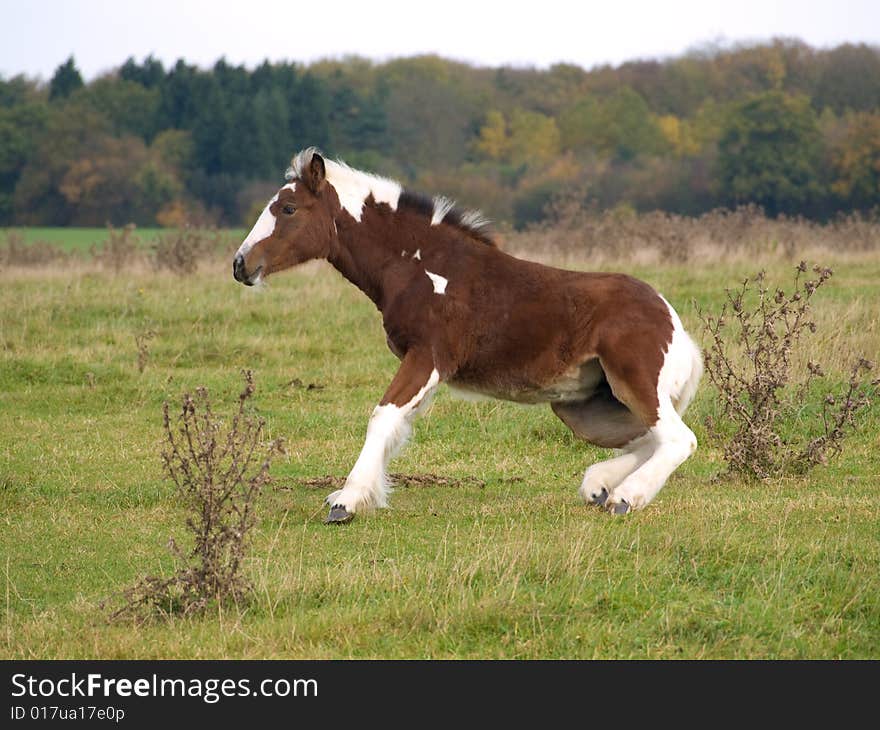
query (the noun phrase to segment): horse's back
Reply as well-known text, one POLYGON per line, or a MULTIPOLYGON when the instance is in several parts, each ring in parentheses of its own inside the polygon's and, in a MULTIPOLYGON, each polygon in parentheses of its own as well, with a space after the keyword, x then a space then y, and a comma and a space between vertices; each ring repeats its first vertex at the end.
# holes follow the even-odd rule
POLYGON ((667 304, 650 285, 626 274, 570 271, 514 258, 497 250, 485 249, 466 269, 471 275, 470 284, 450 278, 450 299, 440 305, 446 307, 448 326, 455 330, 458 352, 449 370, 450 382, 458 387, 496 397, 523 402, 560 402, 587 398, 604 379, 604 362, 618 363, 626 357, 659 365, 673 329, 667 304))

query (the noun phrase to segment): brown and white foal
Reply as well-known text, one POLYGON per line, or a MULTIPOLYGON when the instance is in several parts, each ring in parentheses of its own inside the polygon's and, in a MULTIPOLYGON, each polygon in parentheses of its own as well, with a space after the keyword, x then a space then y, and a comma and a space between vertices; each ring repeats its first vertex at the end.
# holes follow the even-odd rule
POLYGON ((442 382, 462 391, 524 403, 549 403, 555 414, 578 436, 600 446, 622 449, 619 455, 588 467, 579 491, 585 500, 619 514, 648 505, 674 470, 696 449, 696 437, 680 418, 695 392, 703 369, 700 354, 672 307, 647 284, 626 275, 565 271, 514 258, 495 247, 478 212, 461 212, 446 198, 427 199, 404 191, 398 183, 326 160, 313 147, 297 154, 285 178, 289 181, 270 201, 234 257, 234 279, 251 286, 270 274, 312 259, 325 258, 346 278, 363 291, 381 311, 389 347, 402 363, 371 417, 363 449, 342 489, 329 495, 329 522, 345 522, 366 509, 386 506, 390 490, 386 472, 388 462, 406 441, 415 418, 442 382))

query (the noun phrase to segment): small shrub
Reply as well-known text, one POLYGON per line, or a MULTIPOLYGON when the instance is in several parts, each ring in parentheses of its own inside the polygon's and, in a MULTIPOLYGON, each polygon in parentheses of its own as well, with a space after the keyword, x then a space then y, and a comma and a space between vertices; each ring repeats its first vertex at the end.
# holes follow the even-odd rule
POLYGON ((806 377, 797 388, 792 388, 791 362, 793 349, 807 332, 814 333, 817 327, 810 316, 810 303, 814 293, 833 275, 829 268, 813 267, 817 277, 802 281, 808 267, 802 262, 797 266, 792 292, 768 288, 763 271, 744 280, 739 289, 727 292, 727 298, 718 317, 700 313, 704 330, 713 344, 704 352, 705 371, 720 394, 721 412, 727 426, 710 421, 709 428, 717 434, 732 430, 723 447, 729 471, 753 478, 764 478, 781 474, 802 472, 840 453, 844 439, 856 425, 856 414, 869 406, 880 381, 866 378, 872 364, 861 357, 852 367, 847 391, 841 396, 825 393, 821 408, 809 403, 812 381, 824 376, 821 365, 808 362, 806 377), (805 435, 787 439, 782 434, 784 424, 793 420, 795 411, 821 414, 821 435, 809 439, 810 426, 800 425, 797 431, 805 435), (728 327, 733 324, 731 340, 728 327))
POLYGON ((208 258, 217 255, 226 244, 228 236, 217 230, 202 228, 183 228, 160 234, 154 243, 151 260, 155 270, 167 270, 183 275, 195 273, 202 262, 208 258))
POLYGON ((136 226, 130 223, 121 228, 116 228, 108 223, 108 238, 102 247, 93 246, 89 249, 94 260, 104 267, 110 269, 117 274, 131 265, 142 256, 142 245, 140 239, 135 233, 136 226))
POLYGON ((0 266, 7 266, 34 267, 43 266, 69 259, 69 254, 59 247, 46 241, 34 241, 27 244, 23 235, 16 231, 9 231, 6 236, 5 245, 0 246, 0 266))
POLYGON ((128 615, 143 617, 153 612, 180 612, 187 614, 202 611, 212 601, 224 603, 242 600, 251 589, 243 570, 249 534, 256 522, 255 507, 262 489, 269 479, 268 473, 272 456, 281 450, 280 440, 267 445, 262 441, 264 421, 248 413, 247 404, 254 392, 252 371, 244 371, 245 385, 229 427, 225 428, 214 412, 205 388, 197 387, 195 395, 184 394, 179 415, 172 420, 167 401, 163 407, 163 423, 167 443, 162 455, 164 468, 187 512, 186 527, 192 539, 190 552, 181 551, 172 536, 168 548, 184 565, 171 577, 148 576, 123 593, 125 604, 112 614, 112 619, 128 615))

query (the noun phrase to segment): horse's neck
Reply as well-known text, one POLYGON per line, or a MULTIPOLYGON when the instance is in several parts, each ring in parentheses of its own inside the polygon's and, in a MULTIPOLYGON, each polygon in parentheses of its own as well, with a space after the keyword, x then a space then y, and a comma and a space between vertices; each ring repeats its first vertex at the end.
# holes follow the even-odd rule
POLYGON ((367 295, 381 311, 389 296, 393 295, 392 289, 395 283, 399 284, 399 276, 400 254, 394 255, 397 245, 393 227, 380 230, 366 223, 357 223, 352 221, 348 224, 339 223, 337 239, 331 249, 328 260, 343 276, 367 295))

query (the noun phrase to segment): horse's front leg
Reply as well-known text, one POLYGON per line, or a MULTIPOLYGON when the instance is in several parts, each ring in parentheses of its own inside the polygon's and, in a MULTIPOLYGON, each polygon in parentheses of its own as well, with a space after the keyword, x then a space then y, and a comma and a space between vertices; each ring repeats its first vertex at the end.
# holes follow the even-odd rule
POLYGON ((387 463, 404 445, 411 432, 416 415, 424 409, 440 382, 440 376, 429 353, 410 349, 404 358, 398 371, 382 399, 371 415, 363 448, 343 488, 330 494, 325 501, 332 506, 326 523, 346 523, 358 512, 386 506, 390 488, 386 472, 387 463))

